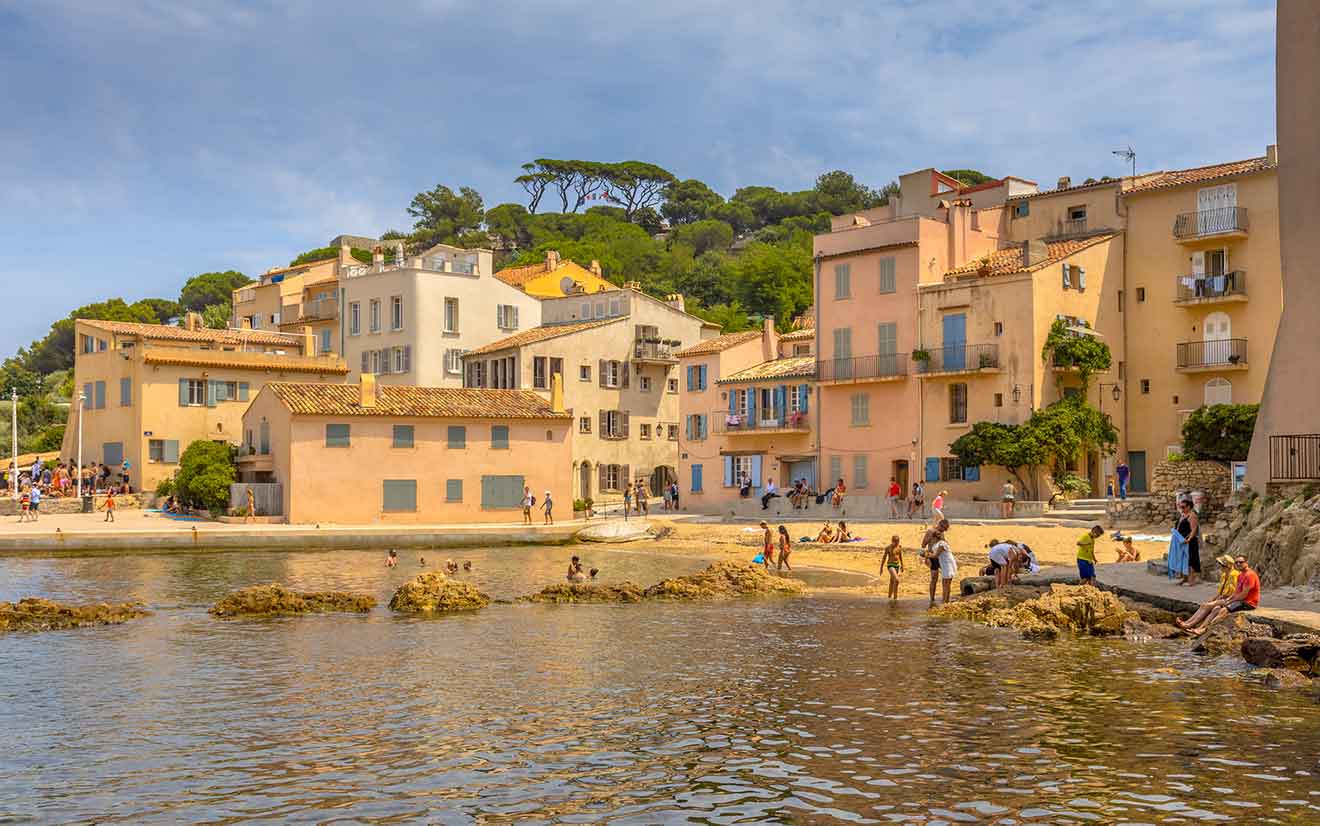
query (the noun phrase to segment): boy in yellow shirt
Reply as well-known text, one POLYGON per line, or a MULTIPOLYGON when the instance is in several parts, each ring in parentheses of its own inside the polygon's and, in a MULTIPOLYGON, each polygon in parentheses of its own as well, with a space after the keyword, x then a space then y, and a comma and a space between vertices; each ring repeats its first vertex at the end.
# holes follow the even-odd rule
POLYGON ((1103 535, 1103 528, 1099 525, 1095 525, 1077 541, 1077 564, 1082 585, 1095 585, 1095 566, 1097 561, 1095 554, 1095 539, 1103 535))

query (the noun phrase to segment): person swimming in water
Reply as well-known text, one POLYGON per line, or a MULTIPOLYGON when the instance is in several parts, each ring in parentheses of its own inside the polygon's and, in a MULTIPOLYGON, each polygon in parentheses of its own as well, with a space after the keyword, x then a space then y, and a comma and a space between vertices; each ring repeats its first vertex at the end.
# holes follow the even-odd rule
POLYGON ((470 560, 463 562, 463 570, 466 572, 470 572, 472 569, 472 564, 470 560))
POLYGON ((588 577, 578 556, 574 555, 571 558, 566 577, 569 583, 580 583, 586 581, 588 577))
POLYGON ((398 563, 398 555, 396 549, 390 549, 387 556, 386 565, 387 567, 392 568, 396 567, 398 563))

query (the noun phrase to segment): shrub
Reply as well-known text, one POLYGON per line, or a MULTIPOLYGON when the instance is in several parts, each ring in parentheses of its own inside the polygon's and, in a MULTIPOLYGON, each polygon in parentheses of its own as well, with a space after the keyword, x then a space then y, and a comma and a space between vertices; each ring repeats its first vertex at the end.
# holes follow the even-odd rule
POLYGON ((1042 357, 1048 364, 1051 360, 1056 367, 1076 367, 1084 388, 1089 386, 1089 379, 1093 373, 1108 370, 1112 362, 1111 352, 1106 343, 1091 335, 1079 335, 1070 331, 1064 321, 1056 319, 1053 323, 1042 350, 1042 357))
POLYGON ((1247 459, 1259 405, 1255 404, 1201 406, 1190 414, 1182 429, 1184 452, 1189 458, 1224 462, 1243 461, 1247 459))
POLYGON ((1053 483, 1056 493, 1066 499, 1071 499, 1086 495, 1091 492, 1091 485, 1087 479, 1072 472, 1067 472, 1054 479, 1053 483))
POLYGON ((593 503, 592 498, 588 497, 584 499, 575 499, 573 503, 573 510, 576 512, 591 510, 593 503))
POLYGON ((166 478, 159 481, 155 489, 155 494, 159 497, 167 497, 171 495, 175 492, 175 480, 172 478, 166 478))
POLYGON ((208 510, 213 514, 225 513, 229 505, 230 485, 237 479, 233 455, 235 450, 229 445, 205 440, 199 440, 191 443, 181 457, 175 483, 177 496, 187 505, 208 510))

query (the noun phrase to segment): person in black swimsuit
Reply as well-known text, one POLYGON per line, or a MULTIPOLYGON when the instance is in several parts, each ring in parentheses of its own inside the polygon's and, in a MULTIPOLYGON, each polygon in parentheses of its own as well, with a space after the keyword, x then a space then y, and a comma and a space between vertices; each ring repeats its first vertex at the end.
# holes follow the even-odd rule
POLYGON ((1199 521, 1190 499, 1184 499, 1178 503, 1179 515, 1176 530, 1188 543, 1188 575, 1179 584, 1193 585, 1197 584, 1201 570, 1201 566, 1199 554, 1199 521))

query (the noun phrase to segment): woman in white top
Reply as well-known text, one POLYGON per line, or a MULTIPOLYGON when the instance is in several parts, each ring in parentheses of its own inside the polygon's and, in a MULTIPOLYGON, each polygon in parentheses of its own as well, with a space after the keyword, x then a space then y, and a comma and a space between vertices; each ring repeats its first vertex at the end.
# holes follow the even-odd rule
POLYGON ((931 546, 931 550, 938 561, 942 585, 943 602, 947 604, 950 600, 950 594, 951 582, 957 574, 957 564, 952 551, 942 531, 935 539, 931 546))

